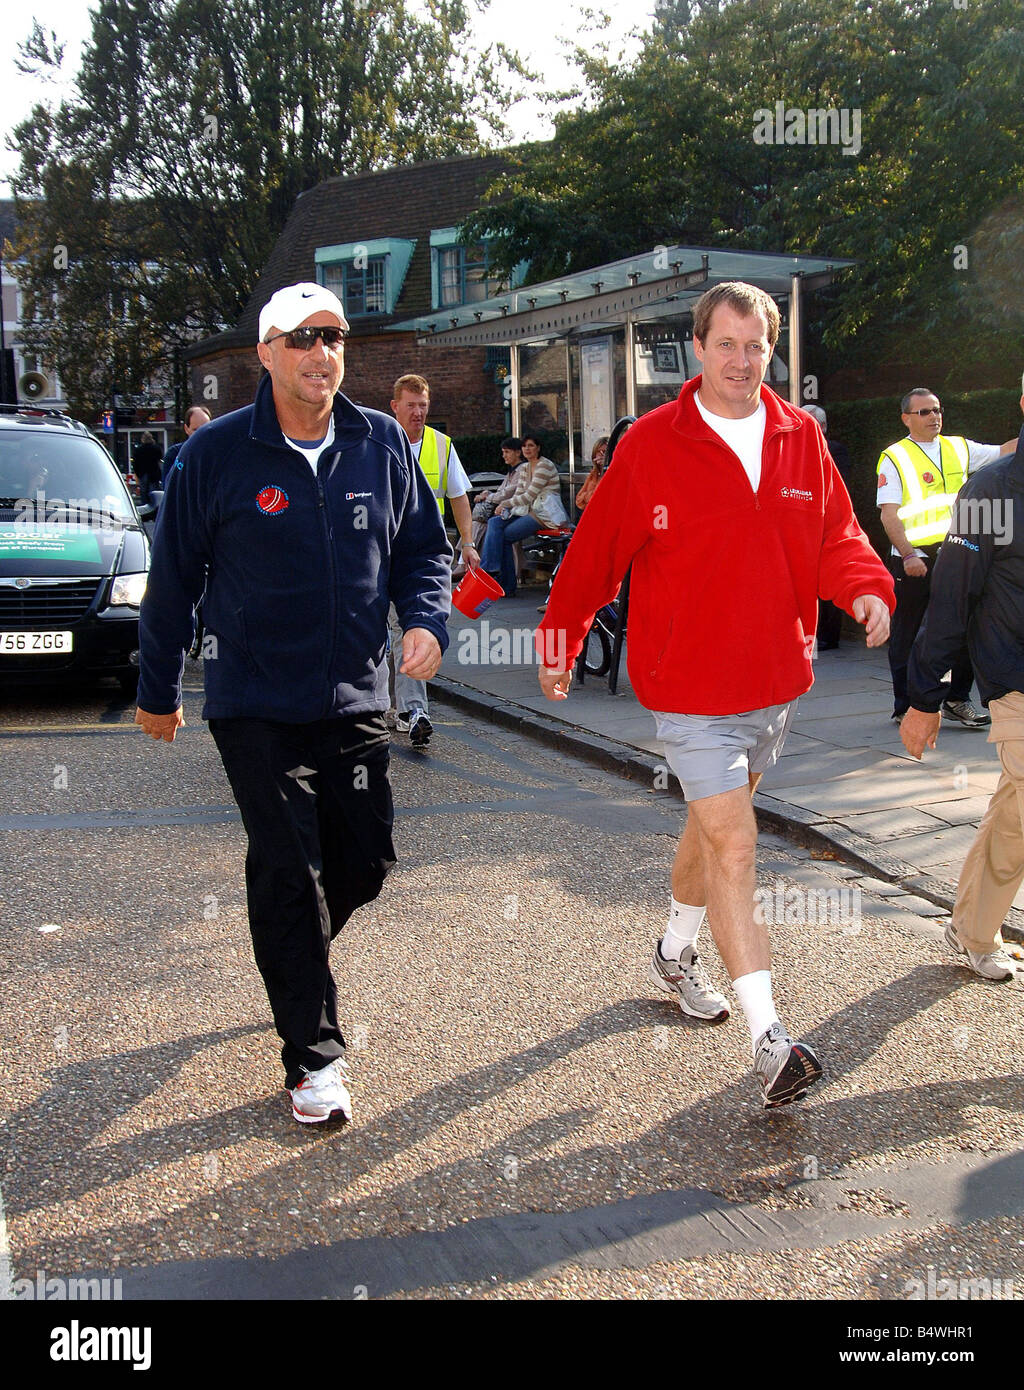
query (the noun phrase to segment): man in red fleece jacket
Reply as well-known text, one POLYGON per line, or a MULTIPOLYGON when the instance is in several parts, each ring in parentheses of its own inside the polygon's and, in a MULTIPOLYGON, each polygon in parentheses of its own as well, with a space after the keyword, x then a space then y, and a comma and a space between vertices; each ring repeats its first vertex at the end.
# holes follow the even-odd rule
POLYGON ((567 699, 573 666, 598 607, 610 601, 631 564, 628 670, 636 697, 654 714, 669 764, 684 789, 690 812, 672 864, 672 915, 652 959, 652 976, 689 1015, 721 1022, 729 1014, 729 1003, 711 986, 695 949, 706 905, 714 938, 750 1026, 756 1073, 767 1109, 796 1100, 822 1073, 810 1044, 793 1041, 778 1017, 772 997, 768 935, 754 913, 756 825, 751 798, 761 775, 778 759, 799 696, 810 688, 818 598, 829 599, 864 624, 869 647, 885 643, 895 602, 892 579, 861 529, 817 423, 763 385, 780 327, 779 309, 765 292, 742 282, 728 282, 705 293, 694 308, 694 349, 704 372, 684 386, 677 400, 648 413, 628 431, 577 529, 555 581, 537 638, 541 686, 548 699, 567 699))

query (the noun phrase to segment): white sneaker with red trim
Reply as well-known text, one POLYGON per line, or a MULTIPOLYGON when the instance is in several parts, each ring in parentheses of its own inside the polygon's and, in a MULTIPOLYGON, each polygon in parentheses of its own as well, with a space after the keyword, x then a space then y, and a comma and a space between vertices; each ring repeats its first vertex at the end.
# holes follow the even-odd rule
POLYGON ((296 1121, 306 1124, 333 1122, 344 1123, 352 1119, 351 1097, 342 1077, 348 1079, 347 1066, 341 1057, 321 1069, 312 1072, 305 1069, 305 1078, 294 1088, 290 1089, 293 1116, 296 1121))

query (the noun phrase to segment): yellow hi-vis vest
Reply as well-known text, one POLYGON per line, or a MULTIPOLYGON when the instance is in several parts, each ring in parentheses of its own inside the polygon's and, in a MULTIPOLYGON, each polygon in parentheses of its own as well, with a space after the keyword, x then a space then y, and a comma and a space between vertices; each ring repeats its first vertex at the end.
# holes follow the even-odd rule
POLYGON ((452 443, 451 439, 429 427, 425 427, 419 457, 419 465, 426 477, 443 516, 444 498, 446 494, 448 478, 448 466, 452 443), (439 441, 443 441, 443 466, 440 457, 439 441))
POLYGON ((887 448, 879 459, 878 472, 882 471, 886 458, 895 466, 902 481, 904 501, 896 513, 904 525, 907 540, 915 546, 936 545, 946 537, 951 520, 951 508, 968 472, 969 452, 965 438, 940 436, 940 474, 936 476, 934 463, 914 441, 908 438, 887 448))

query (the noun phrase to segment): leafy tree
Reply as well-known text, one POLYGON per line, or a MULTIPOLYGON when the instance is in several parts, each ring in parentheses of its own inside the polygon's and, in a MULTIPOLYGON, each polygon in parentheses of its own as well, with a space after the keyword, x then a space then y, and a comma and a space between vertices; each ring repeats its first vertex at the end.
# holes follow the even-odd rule
POLYGON ((825 338, 847 361, 887 349, 909 360, 932 360, 955 334, 957 361, 990 359, 993 329, 1009 333, 1005 273, 1024 266, 1023 32, 1017 0, 990 0, 958 6, 947 0, 687 0, 662 7, 635 63, 620 69, 605 57, 576 52, 588 97, 580 108, 557 117, 554 141, 519 153, 511 181, 497 186, 466 230, 467 240, 489 235, 502 270, 528 259, 536 281, 671 242, 806 252, 859 259, 861 266, 826 297, 825 338), (845 110, 860 121, 860 148, 847 154, 839 144, 757 142, 758 111, 774 113, 777 101, 787 110, 845 110))
MULTIPOLYGON (((165 346, 216 331, 237 318, 299 193, 330 177, 480 149, 482 127, 500 137, 512 90, 506 74, 525 75, 517 59, 500 46, 480 53, 468 42, 469 16, 463 0, 432 0, 426 17, 400 0, 99 0, 73 97, 54 109, 41 104, 13 135, 22 162, 14 184, 21 230, 22 286, 39 321, 25 332, 70 384, 83 373, 73 360, 85 338, 100 343, 110 303, 129 306, 116 335, 121 345, 118 374, 137 383, 151 370, 151 337, 165 346), (69 336, 57 327, 65 304, 88 314, 69 336), (68 246, 68 266, 54 267, 54 246, 68 246)), ((38 25, 21 51, 24 68, 52 72, 61 56, 38 25)))
POLYGON ((156 308, 167 295, 168 286, 161 282, 156 260, 161 246, 147 205, 104 198, 82 165, 51 172, 44 186, 45 219, 29 218, 19 229, 19 273, 27 309, 19 335, 24 353, 57 367, 65 393, 75 413, 91 419, 112 404, 115 391, 124 404, 143 404, 153 379, 165 375, 167 348, 156 308))

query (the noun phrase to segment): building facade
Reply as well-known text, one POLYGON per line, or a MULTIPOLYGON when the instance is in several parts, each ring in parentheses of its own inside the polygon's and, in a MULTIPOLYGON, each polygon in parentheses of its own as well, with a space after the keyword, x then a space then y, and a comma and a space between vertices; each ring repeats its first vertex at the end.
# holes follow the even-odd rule
POLYGON ((484 347, 457 348, 440 355, 419 343, 415 331, 393 331, 396 324, 422 315, 466 308, 507 288, 487 273, 487 248, 462 246, 457 239, 458 226, 478 207, 484 191, 505 166, 501 155, 455 157, 326 181, 300 196, 235 329, 197 343, 187 351, 193 402, 204 404, 217 416, 250 403, 261 371, 255 351, 259 310, 279 287, 301 281, 318 281, 335 291, 343 301, 351 328, 346 359, 345 393, 358 403, 387 411, 395 378, 412 371, 427 377, 431 388, 431 425, 461 434, 501 433, 509 427, 511 415, 504 391, 509 353, 484 347))

